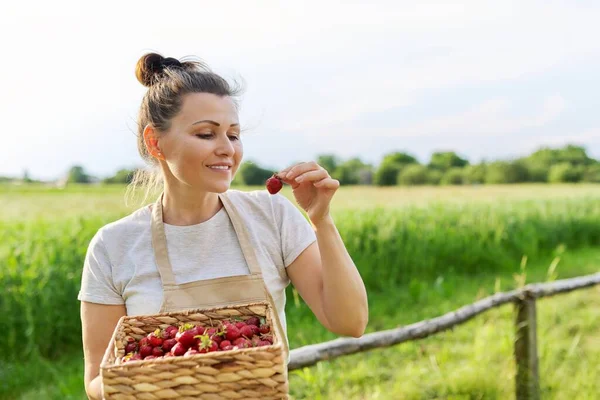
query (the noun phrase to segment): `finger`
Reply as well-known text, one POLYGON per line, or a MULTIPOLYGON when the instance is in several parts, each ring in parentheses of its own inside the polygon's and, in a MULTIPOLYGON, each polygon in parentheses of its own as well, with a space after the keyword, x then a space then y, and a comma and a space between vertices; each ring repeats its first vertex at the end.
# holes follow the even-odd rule
POLYGON ((284 169, 276 174, 278 177, 283 179, 291 169, 298 165, 302 164, 304 162, 298 162, 284 169))
POLYGON ((319 181, 325 179, 329 177, 329 175, 326 170, 322 169, 317 169, 319 170, 312 170, 308 172, 301 174, 294 179, 296 182, 311 181, 311 182, 315 181, 319 181))
POLYGON ((293 180, 297 177, 302 174, 310 171, 322 169, 317 163, 313 162, 306 162, 295 166, 291 168, 288 172, 286 176, 287 179, 293 180))
POLYGON ((323 188, 335 190, 339 188, 340 187, 340 183, 337 179, 327 178, 320 181, 314 183, 314 186, 319 188, 323 188))

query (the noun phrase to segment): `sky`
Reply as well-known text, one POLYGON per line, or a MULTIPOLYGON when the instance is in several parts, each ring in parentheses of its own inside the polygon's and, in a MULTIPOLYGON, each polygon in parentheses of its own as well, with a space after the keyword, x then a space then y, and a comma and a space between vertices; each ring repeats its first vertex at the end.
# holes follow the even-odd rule
POLYGON ((387 152, 406 151, 426 163, 432 152, 452 150, 474 162, 523 156, 542 146, 583 145, 594 158, 600 158, 600 2, 592 1, 342 1, 140 1, 66 2, 11 2, 0 9, 0 118, 0 176, 21 176, 25 169, 33 179, 52 180, 64 175, 72 165, 82 165, 88 173, 100 177, 110 176, 119 169, 144 166, 136 146, 136 117, 145 88, 135 79, 136 60, 149 51, 172 57, 198 56, 229 81, 241 81, 245 89, 241 99, 240 121, 243 127, 244 158, 277 171, 295 162, 315 160, 318 154, 333 153, 343 159, 357 157, 376 166, 387 152))

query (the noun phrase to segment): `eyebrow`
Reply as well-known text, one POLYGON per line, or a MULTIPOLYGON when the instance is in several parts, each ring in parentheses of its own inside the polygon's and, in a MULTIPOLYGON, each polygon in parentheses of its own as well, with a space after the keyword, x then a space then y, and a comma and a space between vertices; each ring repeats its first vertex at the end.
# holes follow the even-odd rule
MULTIPOLYGON (((210 120, 201 120, 193 123, 192 125, 196 125, 202 123, 208 123, 218 127, 220 126, 220 124, 214 121, 210 120)), ((235 124, 231 124, 230 127, 239 126, 239 123, 233 123, 235 124)))

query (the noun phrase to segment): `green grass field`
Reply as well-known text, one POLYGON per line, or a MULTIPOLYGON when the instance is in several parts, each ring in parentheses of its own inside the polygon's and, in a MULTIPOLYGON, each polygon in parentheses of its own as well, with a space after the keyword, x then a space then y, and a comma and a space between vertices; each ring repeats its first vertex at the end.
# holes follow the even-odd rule
MULTIPOLYGON (((600 272, 600 185, 522 185, 512 186, 426 188, 391 188, 341 187, 332 207, 335 221, 368 287, 370 308, 369 332, 387 329, 439 315, 499 290, 508 290, 516 286, 524 259, 527 283, 600 272)), ((0 301, 6 343, 0 359, 0 399, 84 399, 79 312, 76 296, 87 243, 97 228, 141 206, 123 204, 124 187, 71 187, 65 190, 36 187, 1 187, 0 223, 0 283, 6 290, 0 301)), ((291 392, 296 399, 512 399, 514 382, 512 307, 503 306, 451 331, 423 340, 343 358, 291 373, 291 392)), ((596 287, 539 302, 540 372, 545 399, 594 398, 600 379, 600 328, 600 291, 596 287)), ((322 328, 290 286, 287 307, 290 342, 293 348, 335 338, 322 328)), ((291 198, 288 187, 282 193, 291 198)))

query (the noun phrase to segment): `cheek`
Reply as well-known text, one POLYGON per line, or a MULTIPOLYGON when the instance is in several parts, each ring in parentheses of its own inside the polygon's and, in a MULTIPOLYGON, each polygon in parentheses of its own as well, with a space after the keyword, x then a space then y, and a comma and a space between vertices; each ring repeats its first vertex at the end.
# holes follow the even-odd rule
POLYGON ((178 145, 177 153, 173 160, 180 175, 185 175, 189 173, 193 174, 197 173, 205 160, 207 154, 211 151, 206 146, 202 146, 199 139, 195 140, 183 141, 178 145))
POLYGON ((241 141, 237 141, 234 147, 236 152, 234 156, 235 157, 239 159, 241 159, 241 158, 243 154, 243 144, 241 141))

